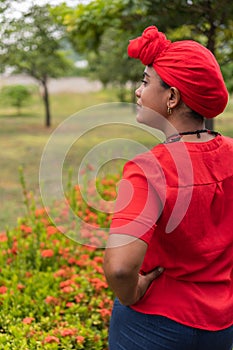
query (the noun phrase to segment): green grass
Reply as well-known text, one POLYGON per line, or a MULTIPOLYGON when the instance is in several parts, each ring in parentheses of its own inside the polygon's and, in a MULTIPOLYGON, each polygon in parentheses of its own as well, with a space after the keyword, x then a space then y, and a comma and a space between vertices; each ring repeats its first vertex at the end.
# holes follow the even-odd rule
MULTIPOLYGON (((29 106, 22 108, 21 115, 17 117, 15 108, 8 108, 5 106, 0 106, 0 146, 1 150, 0 165, 1 172, 0 181, 0 196, 1 200, 0 221, 0 232, 8 226, 11 227, 15 225, 18 216, 24 215, 24 207, 22 199, 22 191, 19 179, 19 174, 18 169, 22 166, 24 170, 24 174, 28 188, 34 192, 39 198, 39 190, 38 179, 40 162, 43 150, 50 136, 59 124, 70 116, 89 107, 112 102, 117 102, 114 91, 106 90, 101 91, 93 93, 84 94, 61 94, 51 95, 51 103, 52 127, 47 129, 44 125, 44 107, 39 95, 35 94, 29 106)), ((102 141, 107 140, 112 137, 122 137, 138 139, 138 131, 128 127, 117 126, 111 128, 102 126, 96 130, 91 131, 79 140, 78 145, 74 145, 67 156, 65 164, 65 168, 78 164, 86 153, 92 147, 102 141)), ((139 139, 149 146, 152 141, 147 135, 141 131, 139 139)), ((82 129, 85 125, 77 126, 82 129)), ((111 120, 111 114, 108 119, 111 120)), ((82 123, 85 123, 82 118, 82 123)))
MULTIPOLYGON (((53 131, 63 121, 68 117, 86 108, 105 103, 113 102, 117 102, 115 91, 103 90, 99 92, 84 94, 57 94, 51 96, 52 127, 47 129, 44 125, 44 108, 40 96, 35 94, 29 106, 23 108, 20 116, 16 116, 15 108, 0 107, 0 144, 1 150, 0 167, 1 171, 0 182, 0 196, 1 200, 0 221, 0 231, 5 229, 6 226, 14 226, 18 216, 24 215, 24 208, 18 170, 21 165, 24 169, 24 174, 28 188, 32 190, 39 197, 38 173, 40 161, 44 147, 53 131)), ((114 138, 122 137, 143 143, 147 147, 151 148, 156 141, 154 137, 139 129, 129 126, 115 125, 117 126, 102 126, 89 132, 80 138, 79 142, 73 146, 67 155, 64 167, 67 170, 70 166, 77 165, 85 154, 93 147, 101 142, 114 138)), ((215 129, 226 135, 233 136, 233 102, 230 102, 224 114, 217 119, 215 123, 215 129)), ((79 125, 77 131, 87 126, 85 125, 79 125)), ((111 121, 111 111, 109 114, 109 121, 111 121)), ((119 108, 119 115, 123 112, 119 108)), ((83 118, 81 123, 86 124, 83 118)), ((97 114, 96 118, 102 117, 97 114)))
MULTIPOLYGON (((29 187, 38 192, 38 172, 41 155, 49 136, 58 124, 69 115, 77 111, 78 108, 87 107, 90 96, 66 95, 62 95, 55 95, 51 96, 51 101, 52 121, 53 127, 49 129, 44 127, 44 112, 43 105, 39 97, 35 94, 33 102, 29 107, 22 110, 21 116, 15 116, 15 109, 9 108, 0 109, 0 120, 1 124, 0 135, 1 157, 0 162, 1 173, 0 182, 1 210, 0 218, 1 222, 1 229, 7 224, 14 223, 18 215, 22 213, 23 207, 18 171, 19 166, 23 166, 26 180, 29 187)), ((92 96, 96 103, 101 100, 101 96, 92 96)))

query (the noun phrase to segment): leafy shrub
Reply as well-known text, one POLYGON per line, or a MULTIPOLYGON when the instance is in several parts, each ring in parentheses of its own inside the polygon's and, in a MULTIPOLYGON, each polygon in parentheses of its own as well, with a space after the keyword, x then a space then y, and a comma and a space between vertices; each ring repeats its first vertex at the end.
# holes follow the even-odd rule
POLYGON ((30 91, 26 86, 22 85, 10 85, 2 88, 1 93, 1 99, 2 99, 4 103, 17 108, 17 114, 20 115, 21 109, 24 104, 29 100, 31 96, 31 92, 30 91))
MULTIPOLYGON (((49 209, 36 207, 32 195, 26 191, 25 183, 21 172, 21 181, 23 188, 28 215, 19 219, 16 227, 10 231, 0 232, 0 264, 1 268, 0 281, 0 349, 18 350, 23 349, 91 349, 102 350, 107 349, 108 326, 114 294, 108 288, 102 269, 103 259, 103 250, 78 244, 66 237, 52 222, 47 213, 49 209)), ((68 200, 75 205, 75 210, 80 212, 81 208, 87 220, 91 218, 97 225, 105 223, 106 228, 109 224, 109 215, 99 217, 100 213, 96 212, 84 203, 80 194, 80 190, 77 186, 70 190, 68 200)), ((109 198, 114 197, 114 183, 118 178, 110 178, 99 182, 100 190, 109 198)))

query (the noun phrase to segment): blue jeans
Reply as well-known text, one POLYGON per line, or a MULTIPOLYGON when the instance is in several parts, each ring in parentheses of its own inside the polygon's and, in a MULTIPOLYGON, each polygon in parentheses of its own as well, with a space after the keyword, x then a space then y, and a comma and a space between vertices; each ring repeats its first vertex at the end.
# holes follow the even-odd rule
POLYGON ((185 326, 170 319, 162 316, 143 314, 135 311, 128 307, 121 305, 116 298, 114 305, 110 323, 109 338, 109 350, 232 350, 233 342, 233 325, 229 328, 219 331, 208 331, 185 326))

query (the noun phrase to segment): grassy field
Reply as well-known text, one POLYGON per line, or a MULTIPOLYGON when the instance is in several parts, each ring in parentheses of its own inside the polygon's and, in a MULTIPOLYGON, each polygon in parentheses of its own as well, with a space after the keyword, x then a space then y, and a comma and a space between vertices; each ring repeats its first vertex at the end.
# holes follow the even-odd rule
MULTIPOLYGON (((99 92, 84 94, 57 94, 51 96, 52 126, 50 129, 44 127, 44 112, 43 105, 39 96, 35 94, 32 101, 28 107, 23 108, 20 116, 17 116, 14 108, 0 107, 0 120, 1 124, 0 133, 0 145, 1 149, 0 166, 1 171, 0 182, 0 196, 1 200, 0 221, 0 231, 15 224, 18 216, 24 215, 24 208, 22 196, 22 191, 19 179, 19 167, 23 166, 25 179, 28 187, 39 197, 38 175, 40 162, 43 150, 50 136, 59 124, 73 114, 88 107, 117 101, 114 92, 108 90, 104 90, 99 92)), ((79 150, 77 154, 77 148, 72 149, 67 156, 67 161, 66 168, 73 164, 77 164, 89 149, 95 145, 110 138, 123 137, 138 141, 148 147, 153 146, 155 139, 148 134, 131 127, 123 127, 117 124, 114 128, 102 127, 97 132, 88 134, 88 137, 81 139, 78 146, 79 150)), ((233 136, 233 101, 230 102, 224 114, 217 119, 215 123, 215 129, 226 135, 233 136)), ((111 121, 111 114, 108 119, 111 121)))

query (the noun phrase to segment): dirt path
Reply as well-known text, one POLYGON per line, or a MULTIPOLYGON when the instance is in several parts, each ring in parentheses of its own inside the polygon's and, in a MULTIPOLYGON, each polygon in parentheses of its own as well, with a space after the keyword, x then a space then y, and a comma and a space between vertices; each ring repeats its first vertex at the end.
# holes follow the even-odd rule
MULTIPOLYGON (((97 91, 102 88, 102 84, 97 81, 91 81, 84 77, 63 77, 65 78, 54 79, 50 79, 48 84, 49 92, 53 94, 63 92, 73 92, 84 93, 88 92, 97 91)), ((18 84, 27 85, 38 85, 37 81, 29 76, 23 75, 16 75, 6 76, 0 75, 0 87, 7 85, 14 85, 18 84)))

